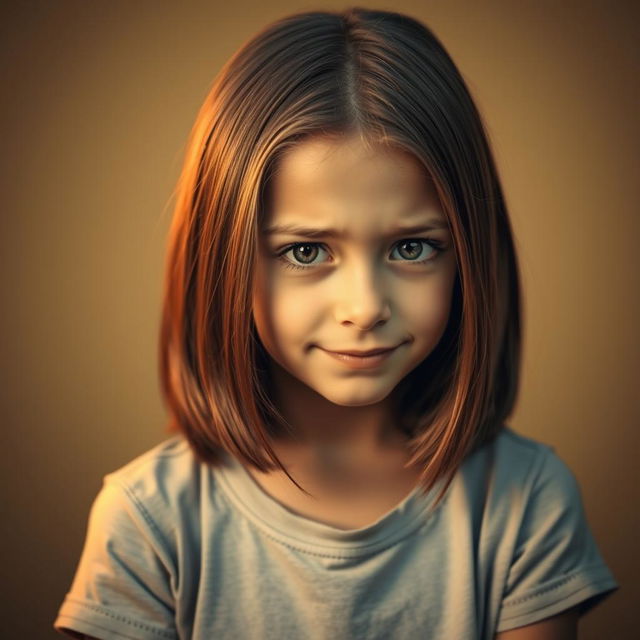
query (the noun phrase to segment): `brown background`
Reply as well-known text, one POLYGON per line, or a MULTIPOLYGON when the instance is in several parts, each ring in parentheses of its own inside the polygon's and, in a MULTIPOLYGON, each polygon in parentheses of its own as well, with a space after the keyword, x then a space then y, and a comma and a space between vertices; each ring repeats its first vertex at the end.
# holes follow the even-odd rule
MULTIPOLYGON (((345 8, 343 3, 254 2, 235 0, 227 10, 211 1, 167 2, 143 0, 18 0, 3 5, 0 21, 2 56, 0 271, 2 290, 3 524, 3 638, 53 638, 52 622, 70 584, 82 546, 89 507, 104 476, 163 439, 164 417, 156 377, 156 351, 164 245, 172 195, 189 129, 214 77, 225 60, 257 29, 286 13, 311 8, 345 8)), ((581 621, 582 639, 631 638, 638 601, 638 480, 635 471, 639 440, 640 321, 638 181, 638 10, 634 3, 454 0, 395 3, 393 7, 424 20, 442 40, 463 72, 486 120, 512 216, 524 284, 525 338, 522 392, 511 425, 520 432, 552 444, 578 476, 590 522, 602 552, 623 588, 581 621)), ((372 2, 365 6, 391 8, 389 3, 372 2)))

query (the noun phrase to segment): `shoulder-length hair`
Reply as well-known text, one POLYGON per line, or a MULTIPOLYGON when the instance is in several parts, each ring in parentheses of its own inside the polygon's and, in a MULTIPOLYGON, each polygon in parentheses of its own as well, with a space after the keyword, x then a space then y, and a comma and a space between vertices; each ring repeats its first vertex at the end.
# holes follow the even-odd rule
POLYGON ((159 348, 161 388, 170 419, 167 431, 183 433, 200 461, 215 466, 222 463, 222 450, 262 471, 282 469, 297 486, 269 444, 272 435, 291 430, 272 401, 266 374, 266 355, 254 328, 252 313, 252 277, 268 183, 279 159, 292 145, 311 137, 358 133, 365 143, 389 144, 413 154, 431 175, 450 225, 458 266, 449 323, 435 350, 397 386, 394 396, 412 455, 410 463, 422 466, 421 485, 426 494, 443 478, 441 498, 465 456, 497 435, 513 408, 518 389, 521 345, 519 276, 511 229, 501 187, 481 118, 459 71, 438 39, 421 22, 396 12, 351 8, 342 12, 304 12, 277 20, 245 43, 220 70, 197 116, 188 143, 184 165, 176 190, 175 212, 169 234, 159 348))

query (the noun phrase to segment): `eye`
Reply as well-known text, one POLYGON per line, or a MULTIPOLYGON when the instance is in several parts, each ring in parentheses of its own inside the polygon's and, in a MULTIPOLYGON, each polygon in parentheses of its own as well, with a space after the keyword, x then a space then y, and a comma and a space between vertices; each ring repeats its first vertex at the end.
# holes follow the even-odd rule
POLYGON ((397 243, 391 253, 391 259, 417 263, 422 263, 434 260, 442 251, 442 243, 433 239, 403 239, 397 243), (394 257, 396 253, 401 257, 394 257))
MULTIPOLYGON (((421 264, 434 261, 443 251, 444 244, 437 240, 431 239, 404 239, 396 243, 392 249, 390 259, 394 261, 416 264, 421 264), (395 257, 397 253, 400 257, 395 257)), ((314 268, 323 264, 328 261, 321 259, 323 254, 330 255, 322 243, 306 242, 289 244, 276 255, 283 263, 286 268, 297 269, 301 270, 314 268)))
POLYGON ((280 252, 278 256, 284 263, 285 267, 297 269, 304 269, 309 268, 321 263, 315 261, 321 252, 328 253, 320 243, 295 243, 287 247, 280 252), (289 253, 292 257, 286 257, 289 253))

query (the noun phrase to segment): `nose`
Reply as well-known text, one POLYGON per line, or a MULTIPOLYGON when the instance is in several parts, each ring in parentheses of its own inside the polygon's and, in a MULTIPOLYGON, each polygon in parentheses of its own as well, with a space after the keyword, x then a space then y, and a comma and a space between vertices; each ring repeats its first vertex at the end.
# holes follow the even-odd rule
POLYGON ((369 330, 380 324, 387 322, 391 314, 391 310, 384 281, 375 273, 375 267, 363 265, 355 265, 349 269, 345 268, 336 283, 337 291, 336 302, 334 306, 334 315, 337 322, 343 325, 352 325, 361 330, 369 330))

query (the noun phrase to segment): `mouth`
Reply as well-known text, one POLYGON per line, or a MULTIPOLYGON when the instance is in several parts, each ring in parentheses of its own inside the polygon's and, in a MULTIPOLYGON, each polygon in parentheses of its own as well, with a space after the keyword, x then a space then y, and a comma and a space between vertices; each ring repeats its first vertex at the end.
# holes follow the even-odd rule
POLYGON ((388 352, 393 350, 397 347, 382 347, 366 351, 348 350, 325 350, 330 353, 357 357, 367 357, 376 355, 388 352))
POLYGON ((398 347, 385 347, 364 351, 349 350, 341 351, 333 351, 325 349, 320 349, 332 358, 352 368, 359 369, 374 368, 385 362, 398 347))

